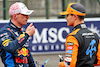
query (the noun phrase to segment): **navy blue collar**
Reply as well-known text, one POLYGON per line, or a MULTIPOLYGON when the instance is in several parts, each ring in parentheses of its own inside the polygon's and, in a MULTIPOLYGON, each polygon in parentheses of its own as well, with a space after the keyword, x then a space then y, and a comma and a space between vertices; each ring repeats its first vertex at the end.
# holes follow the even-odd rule
POLYGON ((10 19, 9 25, 13 28, 19 31, 21 31, 22 26, 21 28, 20 28, 15 25, 11 22, 11 21, 10 19))
POLYGON ((81 24, 76 25, 73 29, 73 31, 79 28, 84 29, 82 28, 87 28, 85 24, 83 23, 81 24))

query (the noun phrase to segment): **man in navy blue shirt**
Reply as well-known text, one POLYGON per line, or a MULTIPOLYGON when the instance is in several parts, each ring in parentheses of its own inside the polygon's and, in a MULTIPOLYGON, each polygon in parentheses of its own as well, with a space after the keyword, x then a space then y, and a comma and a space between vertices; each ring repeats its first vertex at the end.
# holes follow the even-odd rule
POLYGON ((5 67, 36 67, 32 56, 29 50, 29 44, 28 40, 29 36, 32 36, 35 32, 35 28, 32 23, 27 27, 26 31, 23 31, 22 26, 22 25, 26 25, 27 23, 28 18, 29 20, 29 15, 35 11, 31 10, 28 10, 28 9, 24 4, 20 2, 15 2, 17 3, 12 4, 10 8, 9 9, 9 14, 11 18, 10 22, 6 25, 0 29, 0 54, 5 67))

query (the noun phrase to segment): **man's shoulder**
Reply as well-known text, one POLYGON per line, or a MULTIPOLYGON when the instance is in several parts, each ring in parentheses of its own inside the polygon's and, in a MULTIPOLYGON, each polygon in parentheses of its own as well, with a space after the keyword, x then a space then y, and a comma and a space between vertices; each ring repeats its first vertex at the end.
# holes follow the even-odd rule
POLYGON ((77 29, 73 31, 68 35, 76 35, 80 30, 81 29, 77 29))
POLYGON ((10 28, 8 24, 7 24, 0 29, 0 33, 3 32, 7 31, 8 29, 6 28, 10 28))

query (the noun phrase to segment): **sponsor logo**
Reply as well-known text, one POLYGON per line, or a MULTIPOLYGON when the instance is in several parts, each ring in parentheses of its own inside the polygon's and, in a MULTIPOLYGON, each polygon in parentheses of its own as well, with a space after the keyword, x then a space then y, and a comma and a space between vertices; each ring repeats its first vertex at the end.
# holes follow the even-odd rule
POLYGON ((73 45, 75 43, 69 43, 68 41, 67 45, 73 45))
POLYGON ((72 50, 73 48, 73 46, 67 46, 67 50, 72 50))
POLYGON ((83 28, 86 28, 86 25, 85 24, 81 24, 82 29, 83 28))
POLYGON ((12 41, 9 39, 5 39, 7 40, 3 41, 2 45, 3 43, 3 46, 8 46, 10 44, 8 43, 12 41))
POLYGON ((36 28, 35 30, 35 34, 31 37, 32 41, 31 39, 32 49, 31 47, 32 51, 32 52, 36 53, 37 52, 41 52, 54 51, 60 51, 58 50, 63 51, 65 50, 65 48, 66 36, 69 32, 70 34, 70 28, 62 27, 59 28, 59 29, 55 27, 53 27, 47 28, 49 27, 45 28, 47 27, 43 28, 40 32, 40 29, 36 28))
POLYGON ((73 50, 67 50, 66 54, 67 53, 68 53, 72 54, 73 52, 73 50))
POLYGON ((22 49, 17 51, 18 52, 18 56, 22 55, 25 56, 29 55, 28 52, 29 54, 29 50, 23 47, 22 49))
POLYGON ((95 35, 92 33, 83 33, 82 36, 91 35, 95 35))
POLYGON ((25 36, 25 34, 21 34, 17 39, 19 40, 25 36))
POLYGON ((61 27, 63 28, 60 28, 58 31, 57 28, 53 28, 47 29, 49 28, 43 28, 42 32, 40 34, 38 30, 39 29, 35 29, 35 35, 34 33, 33 38, 32 42, 33 44, 42 43, 53 43, 57 42, 57 40, 63 43, 67 42, 66 41, 66 38, 63 37, 63 33, 65 30, 66 33, 70 33, 70 29, 65 27, 61 27), (48 37, 47 35, 48 33, 48 37))
POLYGON ((8 39, 9 35, 5 35, 7 36, 4 36, 0 39, 3 41, 7 39, 8 39))
POLYGON ((72 55, 70 54, 66 54, 66 57, 72 57, 72 55))
POLYGON ((0 35, 0 37, 4 36, 5 35, 9 35, 6 33, 4 33, 0 35))
POLYGON ((23 59, 19 58, 21 57, 16 57, 15 59, 17 64, 18 63, 23 63, 27 64, 28 62, 28 61, 27 57, 23 57, 23 59))
POLYGON ((55 44, 57 45, 54 44, 50 45, 52 44, 47 44, 49 45, 45 44, 43 45, 33 45, 32 47, 32 51, 36 52, 37 51, 50 51, 57 50, 61 49, 59 50, 64 50, 65 48, 64 49, 65 45, 63 44, 55 44))
POLYGON ((24 38, 20 39, 20 41, 17 41, 20 43, 26 38, 22 37, 24 38))
POLYGON ((71 62, 72 58, 67 57, 63 60, 65 60, 65 62, 71 62))

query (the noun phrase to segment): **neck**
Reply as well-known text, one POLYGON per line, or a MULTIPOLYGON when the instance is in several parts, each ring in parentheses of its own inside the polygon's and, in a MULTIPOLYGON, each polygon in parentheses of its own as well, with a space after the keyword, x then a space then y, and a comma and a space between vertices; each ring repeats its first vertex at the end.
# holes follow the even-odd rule
POLYGON ((79 20, 77 21, 75 21, 73 27, 74 27, 82 23, 84 23, 84 20, 80 20, 82 21, 79 20))
POLYGON ((18 22, 12 19, 11 20, 11 21, 14 25, 18 27, 22 27, 18 22))

